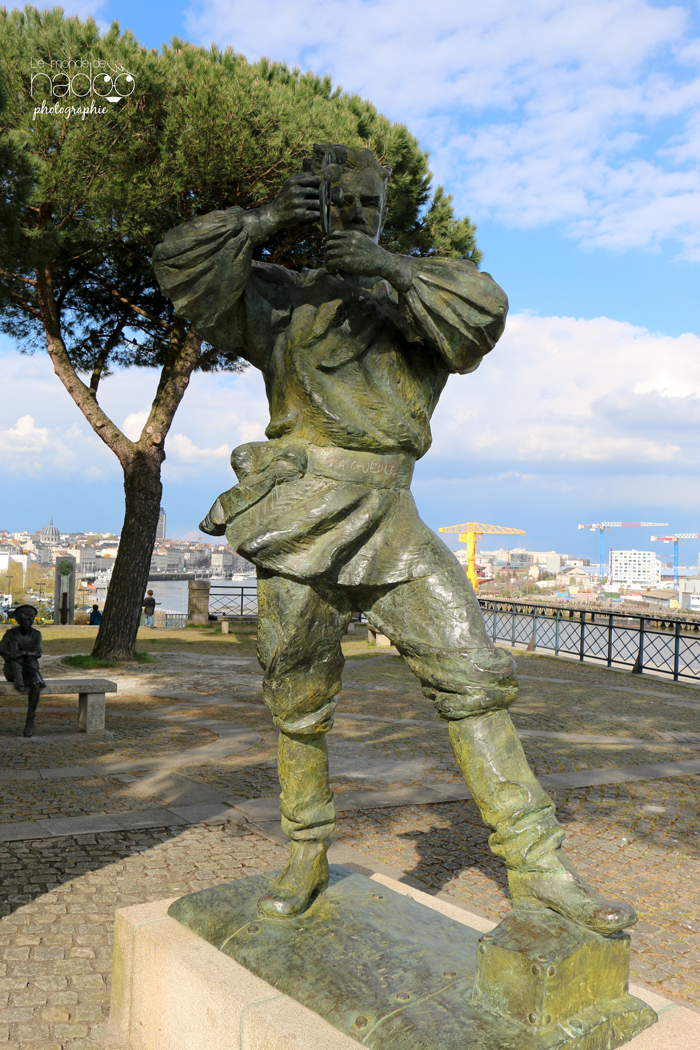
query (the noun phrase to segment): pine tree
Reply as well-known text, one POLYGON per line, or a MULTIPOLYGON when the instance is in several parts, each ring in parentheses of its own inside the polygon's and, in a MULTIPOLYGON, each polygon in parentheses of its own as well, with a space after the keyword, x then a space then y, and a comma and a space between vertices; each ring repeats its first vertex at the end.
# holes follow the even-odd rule
MULTIPOLYGON (((217 208, 260 206, 274 197, 284 180, 298 171, 314 140, 370 147, 393 171, 384 244, 394 251, 480 258, 469 219, 457 220, 441 186, 430 200, 428 157, 404 126, 391 123, 368 102, 333 87, 331 80, 263 60, 253 64, 231 50, 203 49, 175 39, 159 52, 145 48, 115 21, 103 37, 94 21, 65 17, 60 7, 44 11, 28 6, 23 11, 0 9, 0 50, 4 61, 0 116, 0 325, 26 353, 47 349, 57 375, 98 436, 116 454, 124 474, 125 518, 95 655, 126 660, 133 652, 161 502, 161 473, 167 434, 194 370, 240 370, 245 363, 204 343, 161 294, 150 263, 153 250, 171 227, 217 208), (161 371, 157 391, 139 439, 131 441, 105 412, 97 398, 104 380, 116 369, 153 366, 161 371), (70 105, 93 112, 66 114, 70 105), (74 63, 93 61, 88 70, 74 63)), ((322 256, 319 235, 300 226, 261 248, 264 257, 292 268, 317 264, 322 256)))

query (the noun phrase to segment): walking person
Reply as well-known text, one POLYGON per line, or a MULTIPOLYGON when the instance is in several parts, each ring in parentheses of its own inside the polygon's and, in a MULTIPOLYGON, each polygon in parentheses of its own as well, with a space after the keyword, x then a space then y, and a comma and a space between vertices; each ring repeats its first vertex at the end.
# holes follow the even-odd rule
POLYGON ((154 628, 154 617, 156 602, 152 590, 148 590, 145 598, 143 602, 144 618, 144 625, 148 627, 154 628))

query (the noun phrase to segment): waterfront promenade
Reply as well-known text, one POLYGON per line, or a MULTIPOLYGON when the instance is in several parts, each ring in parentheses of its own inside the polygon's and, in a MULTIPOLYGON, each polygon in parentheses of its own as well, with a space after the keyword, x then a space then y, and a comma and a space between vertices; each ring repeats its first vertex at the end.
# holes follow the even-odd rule
MULTIPOLYGON (((75 698, 49 697, 40 705, 35 738, 22 738, 23 701, 0 697, 0 1048, 119 1048, 107 1032, 113 915, 116 908, 188 892, 282 865, 286 853, 276 817, 276 734, 261 700, 253 632, 224 635, 214 628, 141 632, 138 645, 153 655, 153 662, 88 673, 115 679, 120 690, 107 700, 107 735, 93 738, 77 733, 75 698)), ((567 833, 567 850, 579 870, 606 895, 630 899, 641 917, 633 933, 632 979, 669 1012, 700 1021, 700 688, 517 652, 522 693, 512 715, 537 775, 554 797, 567 833)), ((339 820, 330 859, 435 894, 486 921, 497 922, 509 910, 504 869, 488 852, 487 833, 454 765, 446 731, 394 650, 369 648, 363 635, 347 638, 344 686, 329 747, 339 820)), ((66 653, 90 651, 93 628, 46 628, 44 669, 50 676, 75 673, 60 662, 66 653)))

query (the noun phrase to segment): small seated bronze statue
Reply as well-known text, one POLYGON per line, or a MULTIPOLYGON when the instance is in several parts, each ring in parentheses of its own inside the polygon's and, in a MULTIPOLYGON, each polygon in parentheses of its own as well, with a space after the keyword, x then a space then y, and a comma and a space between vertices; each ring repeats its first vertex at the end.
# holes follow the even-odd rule
POLYGON ((14 610, 12 616, 17 622, 19 626, 8 629, 0 639, 0 654, 3 659, 3 672, 6 680, 13 683, 18 693, 28 692, 28 708, 24 736, 31 737, 34 732, 35 713, 40 699, 40 691, 46 684, 40 672, 39 661, 42 654, 42 634, 32 626, 38 610, 30 605, 21 605, 14 610))

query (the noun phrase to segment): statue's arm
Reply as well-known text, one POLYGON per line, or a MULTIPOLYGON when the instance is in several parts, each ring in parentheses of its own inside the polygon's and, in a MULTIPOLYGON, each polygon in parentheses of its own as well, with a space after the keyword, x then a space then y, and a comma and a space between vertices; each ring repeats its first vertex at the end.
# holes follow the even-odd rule
POLYGON ((337 230, 326 241, 326 258, 328 269, 385 279, 397 293, 403 325, 414 339, 426 342, 439 353, 452 372, 472 372, 486 353, 491 350, 503 332, 508 305, 505 294, 489 275, 481 272, 468 260, 412 257, 389 253, 369 237, 359 231, 337 230))
POLYGON ((412 283, 400 296, 401 309, 404 316, 439 353, 453 372, 465 374, 476 369, 485 355, 491 351, 504 331, 508 302, 505 293, 489 274, 478 271, 473 263, 465 259, 424 259, 410 258, 413 271, 412 283))
POLYGON ((0 638, 0 656, 4 658, 10 658, 18 654, 18 646, 14 632, 15 629, 9 628, 0 638))
POLYGON ((246 315, 245 298, 251 274, 254 248, 268 241, 278 230, 303 222, 318 221, 320 214, 318 195, 319 176, 309 173, 301 173, 286 181, 275 199, 262 207, 245 211, 237 207, 210 213, 170 230, 154 251, 153 260, 155 274, 163 292, 174 304, 177 314, 191 322, 201 336, 222 352, 241 353, 259 367, 263 366, 257 351, 268 342, 259 326, 266 311, 255 310, 255 331, 251 332, 246 315))

